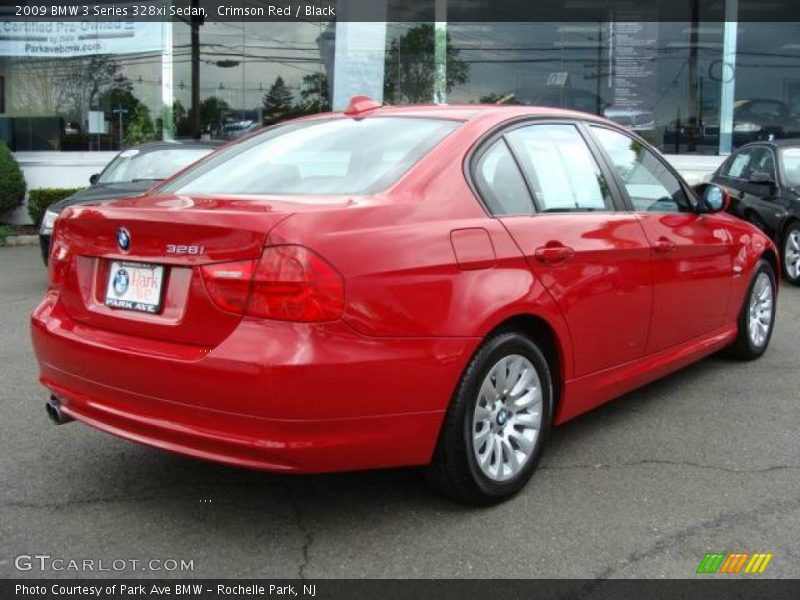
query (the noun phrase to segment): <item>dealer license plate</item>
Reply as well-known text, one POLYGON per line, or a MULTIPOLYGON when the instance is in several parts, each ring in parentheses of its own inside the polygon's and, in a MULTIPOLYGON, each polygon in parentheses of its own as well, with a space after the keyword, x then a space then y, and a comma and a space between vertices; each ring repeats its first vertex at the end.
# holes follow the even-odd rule
POLYGON ((150 313, 154 314, 159 312, 161 306, 164 266, 122 261, 111 261, 106 292, 105 305, 111 308, 150 313))

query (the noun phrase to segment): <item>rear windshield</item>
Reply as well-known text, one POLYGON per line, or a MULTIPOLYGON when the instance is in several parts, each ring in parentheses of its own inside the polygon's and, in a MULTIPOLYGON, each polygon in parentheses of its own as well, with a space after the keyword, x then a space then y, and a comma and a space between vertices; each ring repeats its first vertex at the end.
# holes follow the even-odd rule
POLYGON ((292 123, 276 127, 222 150, 163 187, 160 192, 184 194, 227 194, 258 195, 287 194, 334 195, 375 193, 391 185, 423 156, 459 125, 458 121, 424 118, 392 117, 374 117, 363 119, 338 118, 292 123))

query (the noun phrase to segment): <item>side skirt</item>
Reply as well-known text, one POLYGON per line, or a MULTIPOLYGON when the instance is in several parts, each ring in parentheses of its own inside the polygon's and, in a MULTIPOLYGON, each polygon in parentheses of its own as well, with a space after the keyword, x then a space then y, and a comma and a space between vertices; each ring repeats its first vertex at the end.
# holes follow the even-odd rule
POLYGON ((713 331, 698 339, 666 349, 651 355, 596 373, 565 382, 563 397, 554 419, 556 425, 563 423, 608 401, 663 377, 716 352, 730 345, 737 335, 737 326, 732 324, 713 331))

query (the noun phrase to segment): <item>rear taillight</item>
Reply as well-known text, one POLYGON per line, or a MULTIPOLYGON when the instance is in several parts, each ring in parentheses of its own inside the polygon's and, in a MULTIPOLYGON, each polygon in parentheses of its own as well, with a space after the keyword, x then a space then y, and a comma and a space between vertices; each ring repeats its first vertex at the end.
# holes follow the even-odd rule
POLYGON ((70 263, 70 254, 67 246, 61 239, 59 232, 59 221, 56 221, 51 237, 50 250, 48 260, 49 282, 49 288, 54 289, 60 288, 66 281, 70 263))
POLYGON ((251 285, 252 277, 256 264, 255 259, 237 262, 221 263, 201 267, 203 278, 209 294, 215 304, 222 309, 237 314, 244 314, 251 285))
POLYGON ((210 297, 217 306, 229 312, 270 319, 303 322, 331 321, 340 317, 344 308, 344 282, 342 277, 326 260, 307 248, 294 245, 283 245, 266 247, 259 260, 222 263, 200 267, 210 297))

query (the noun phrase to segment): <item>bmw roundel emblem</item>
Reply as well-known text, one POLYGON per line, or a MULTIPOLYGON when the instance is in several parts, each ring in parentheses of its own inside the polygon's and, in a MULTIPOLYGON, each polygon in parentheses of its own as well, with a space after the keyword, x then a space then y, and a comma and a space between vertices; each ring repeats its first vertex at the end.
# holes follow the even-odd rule
POLYGON ((122 296, 127 291, 129 284, 129 275, 126 269, 119 269, 114 276, 113 283, 113 287, 114 291, 117 296, 122 296))
POLYGON ((119 249, 124 252, 128 252, 130 248, 131 244, 131 238, 130 234, 126 228, 122 227, 117 230, 117 241, 119 249))

